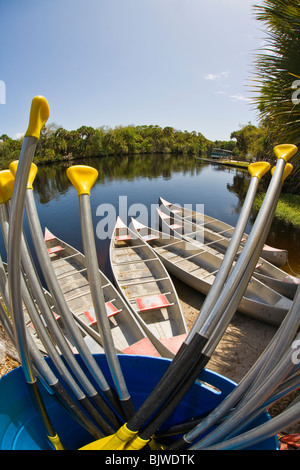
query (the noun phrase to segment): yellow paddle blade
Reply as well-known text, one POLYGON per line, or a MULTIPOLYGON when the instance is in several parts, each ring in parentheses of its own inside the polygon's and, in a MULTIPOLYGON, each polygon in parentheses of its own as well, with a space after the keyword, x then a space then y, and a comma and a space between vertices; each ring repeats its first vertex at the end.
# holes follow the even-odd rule
MULTIPOLYGON (((31 165, 28 180, 27 189, 33 189, 33 183, 37 173, 38 168, 37 167, 34 163, 31 163, 31 165)), ((14 177, 16 176, 18 165, 19 161, 17 160, 15 161, 14 161, 9 165, 9 169, 14 177)))
POLYGON ((150 449, 154 451, 157 450, 165 450, 166 448, 166 446, 157 442, 155 439, 155 435, 150 441, 149 444, 150 449))
POLYGON ((39 95, 33 98, 31 105, 30 115, 29 120, 29 125, 27 130, 25 134, 25 137, 31 136, 39 139, 41 130, 47 121, 49 117, 50 112, 48 102, 44 97, 39 95))
MULTIPOLYGON (((282 182, 290 175, 294 168, 292 164, 288 163, 285 166, 282 177, 282 182)), ((272 176, 274 172, 276 167, 273 167, 271 170, 271 171, 272 176)))
POLYGON ((256 177, 260 180, 269 170, 271 167, 271 165, 267 162, 257 162, 253 163, 248 166, 248 170, 251 176, 252 177, 256 177))
POLYGON ((49 441, 52 443, 56 451, 57 450, 64 450, 64 448, 57 434, 54 436, 48 436, 49 441))
POLYGON ((0 171, 0 203, 6 203, 12 198, 14 186, 15 179, 10 170, 4 170, 0 171))
POLYGON ((137 431, 130 431, 127 427, 127 423, 125 423, 115 434, 102 438, 96 441, 92 442, 81 448, 78 450, 125 450, 127 444, 137 433, 137 431))
POLYGON ((90 195, 90 190, 96 181, 98 176, 98 172, 95 168, 83 165, 74 165, 76 166, 69 167, 66 172, 68 177, 78 193, 78 196, 85 194, 90 195))
POLYGON ((275 157, 276 155, 277 159, 283 158, 286 162, 296 154, 298 150, 297 146, 290 144, 281 144, 274 147, 274 149, 275 157))
POLYGON ((149 439, 145 440, 146 439, 142 439, 138 436, 135 436, 127 445, 125 449, 126 450, 139 450, 143 448, 150 440, 149 439))

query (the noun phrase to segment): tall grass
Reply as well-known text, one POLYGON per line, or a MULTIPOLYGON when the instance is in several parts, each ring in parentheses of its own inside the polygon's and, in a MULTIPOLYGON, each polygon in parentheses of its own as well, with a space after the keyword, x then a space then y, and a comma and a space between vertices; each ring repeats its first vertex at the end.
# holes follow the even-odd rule
MULTIPOLYGON (((275 213, 275 217, 281 220, 291 223, 294 227, 300 228, 300 195, 282 193, 279 199, 276 209, 275 213)), ((256 198, 254 204, 255 209, 259 210, 265 197, 265 193, 259 193, 256 198)))

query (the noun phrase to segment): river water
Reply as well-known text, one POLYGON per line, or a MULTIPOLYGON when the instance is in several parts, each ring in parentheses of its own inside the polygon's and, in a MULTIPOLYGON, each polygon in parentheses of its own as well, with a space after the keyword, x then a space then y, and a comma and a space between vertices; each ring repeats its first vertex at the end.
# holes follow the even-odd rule
MULTIPOLYGON (((206 163, 189 156, 153 155, 134 155, 136 156, 97 158, 85 160, 75 163, 93 166, 99 171, 99 177, 91 191, 91 204, 99 266, 110 277, 109 253, 109 238, 116 215, 120 214, 125 222, 129 222, 131 216, 143 215, 143 221, 148 216, 148 223, 154 225, 154 213, 160 196, 171 202, 183 205, 187 204, 194 209, 204 209, 205 214, 222 220, 232 225, 236 225, 251 177, 247 171, 221 165, 206 163)), ((51 165, 40 165, 34 185, 34 194, 42 228, 46 227, 57 236, 83 252, 82 244, 78 195, 66 175, 67 164, 55 164, 51 165)), ((288 249, 289 255, 289 263, 283 269, 288 272, 300 275, 300 258, 299 249, 300 231, 285 223, 274 219, 267 241, 272 246, 288 249)), ((245 231, 249 233, 256 217, 257 211, 253 210, 245 231)), ((26 216, 23 224, 32 248, 26 216)), ((1 256, 6 259, 3 244, 1 240, 1 256)))

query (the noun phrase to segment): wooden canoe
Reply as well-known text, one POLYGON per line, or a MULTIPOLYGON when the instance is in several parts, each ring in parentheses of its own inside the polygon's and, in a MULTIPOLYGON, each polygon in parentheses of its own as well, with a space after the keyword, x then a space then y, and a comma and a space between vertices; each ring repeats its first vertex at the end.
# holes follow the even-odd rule
MULTIPOLYGON (((189 242, 172 236, 145 226, 134 220, 132 222, 135 228, 151 247, 160 258, 167 269, 170 273, 191 287, 206 295, 207 295, 222 262, 221 258, 209 252, 204 250, 189 242)), ((238 311, 251 317, 266 323, 279 326, 293 303, 291 300, 286 298, 268 287, 255 278, 252 278, 239 305, 238 311)))
POLYGON ((162 356, 172 358, 186 337, 187 333, 187 327, 177 294, 171 278, 160 260, 145 241, 141 239, 128 228, 118 216, 110 244, 110 258, 111 266, 116 285, 126 301, 134 311, 137 319, 144 330, 162 356))
MULTIPOLYGON (((192 210, 187 208, 183 208, 179 205, 173 204, 160 197, 159 200, 159 204, 164 207, 168 207, 172 206, 173 211, 179 210, 181 211, 183 209, 182 215, 185 219, 198 224, 200 223, 204 227, 217 234, 219 234, 226 238, 230 239, 234 230, 234 227, 220 220, 192 210)), ((284 266, 288 260, 288 254, 287 250, 276 248, 265 244, 263 248, 261 253, 261 257, 265 259, 274 265, 280 267, 284 266)), ((245 242, 248 236, 245 232, 243 238, 243 242, 245 242)))
MULTIPOLYGON (((173 205, 160 198, 161 202, 159 216, 163 220, 162 229, 167 230, 172 234, 176 234, 183 238, 212 253, 219 257, 223 258, 230 242, 227 233, 215 232, 207 228, 203 215, 177 205, 173 205)), ((260 257, 252 275, 269 287, 275 290, 284 296, 293 299, 300 281, 300 279, 290 275, 264 258, 260 257)), ((242 252, 244 244, 241 242, 238 253, 242 252)))
MULTIPOLYGON (((93 339, 103 346, 102 340, 98 332, 98 328, 94 312, 92 298, 88 281, 85 256, 80 252, 54 235, 46 228, 45 233, 45 241, 54 270, 63 293, 70 309, 83 330, 93 339)), ((100 271, 101 281, 113 338, 117 353, 153 356, 160 356, 160 355, 138 323, 132 311, 124 301, 108 278, 100 271)))

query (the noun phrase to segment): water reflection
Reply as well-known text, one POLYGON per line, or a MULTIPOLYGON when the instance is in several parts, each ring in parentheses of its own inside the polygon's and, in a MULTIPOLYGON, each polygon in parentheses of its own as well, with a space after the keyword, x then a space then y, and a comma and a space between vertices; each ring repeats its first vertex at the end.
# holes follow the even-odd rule
MULTIPOLYGON (((148 180, 152 180, 161 177, 166 180, 170 179, 174 173, 180 172, 184 175, 187 174, 192 176, 200 174, 203 167, 193 158, 186 156, 156 155, 136 155, 120 157, 105 157, 80 160, 76 160, 76 164, 90 165, 97 169, 99 174, 97 184, 103 184, 114 181, 132 181, 136 179, 144 178, 148 180)), ((48 203, 51 199, 55 199, 68 190, 72 186, 66 175, 66 169, 74 163, 63 163, 59 165, 40 165, 35 183, 35 190, 38 194, 40 203, 48 203)))

